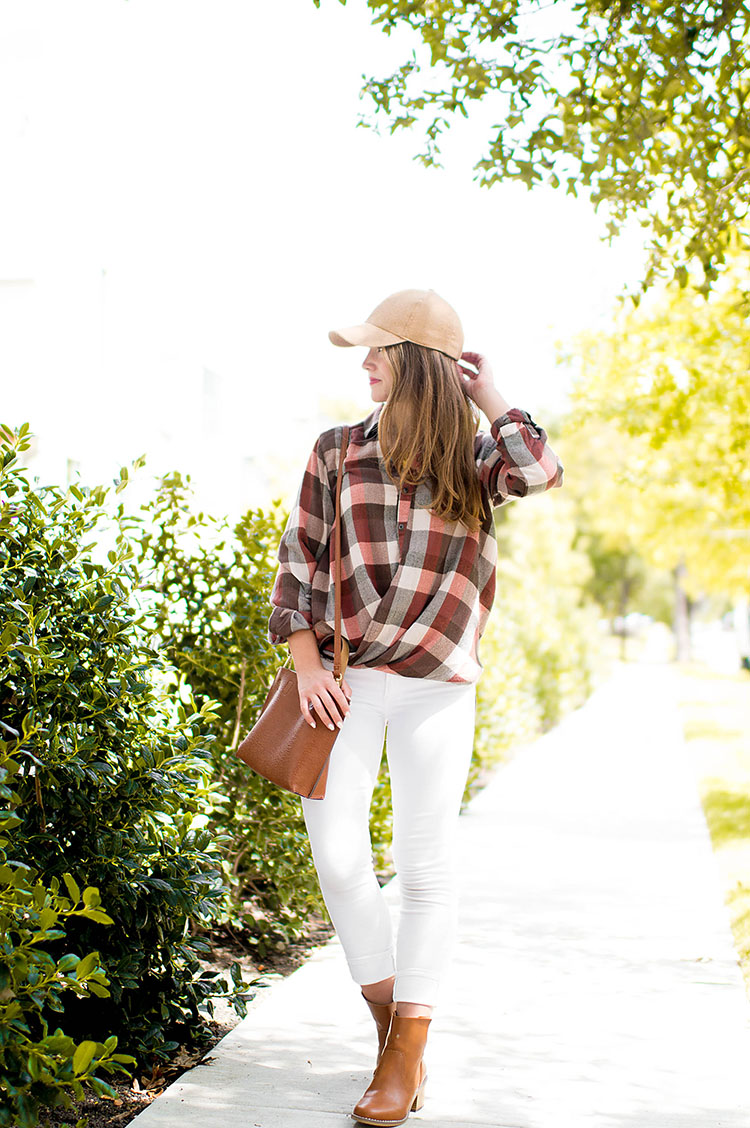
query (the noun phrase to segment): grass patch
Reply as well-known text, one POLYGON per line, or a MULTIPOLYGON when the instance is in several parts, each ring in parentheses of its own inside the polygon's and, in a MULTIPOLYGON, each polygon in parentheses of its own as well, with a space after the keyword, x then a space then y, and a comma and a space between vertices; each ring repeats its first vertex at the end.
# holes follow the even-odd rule
POLYGON ((750 999, 750 678, 747 673, 726 674, 695 663, 683 663, 678 666, 679 705, 684 735, 696 769, 699 791, 718 864, 724 883, 724 893, 735 943, 747 993, 750 999))

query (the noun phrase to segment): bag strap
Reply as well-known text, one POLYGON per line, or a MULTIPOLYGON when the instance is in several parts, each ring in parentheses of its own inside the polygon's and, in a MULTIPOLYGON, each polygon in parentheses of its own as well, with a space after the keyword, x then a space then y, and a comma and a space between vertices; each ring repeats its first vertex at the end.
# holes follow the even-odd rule
POLYGON ((344 461, 348 447, 349 437, 349 427, 345 426, 343 430, 339 461, 336 490, 336 506, 334 532, 335 558, 334 579, 335 609, 334 660, 333 674, 337 683, 340 687, 348 664, 349 650, 348 640, 342 640, 341 623, 341 527, 341 504, 340 500, 344 461))

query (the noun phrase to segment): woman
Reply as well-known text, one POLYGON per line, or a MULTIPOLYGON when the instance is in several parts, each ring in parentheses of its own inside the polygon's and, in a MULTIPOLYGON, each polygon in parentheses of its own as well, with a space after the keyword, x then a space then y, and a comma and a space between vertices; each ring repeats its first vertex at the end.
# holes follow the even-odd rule
POLYGON ((340 727, 329 765, 326 798, 301 801, 321 889, 353 976, 374 1016, 378 1034, 378 1058, 373 1080, 351 1115, 364 1124, 398 1125, 422 1105, 426 1076, 423 1053, 444 963, 452 948, 456 927, 453 843, 473 745, 476 682, 482 671, 477 649, 494 597, 497 553, 492 510, 509 500, 562 485, 562 466, 528 413, 509 406, 495 386, 488 361, 478 353, 463 352, 463 332, 456 311, 433 291, 405 290, 389 296, 363 324, 328 334, 334 345, 368 347, 364 365, 376 410, 351 428, 341 492, 342 582, 342 631, 350 646, 349 666, 340 688, 334 679, 331 656, 334 612, 329 546, 342 428, 331 428, 317 439, 279 548, 279 568, 271 598, 269 640, 290 645, 298 680, 301 710, 308 723, 340 727), (385 738, 392 789, 394 866, 399 876, 401 908, 395 947, 389 912, 373 870, 368 814, 385 738), (477 433, 478 407, 493 421, 490 434, 477 433))

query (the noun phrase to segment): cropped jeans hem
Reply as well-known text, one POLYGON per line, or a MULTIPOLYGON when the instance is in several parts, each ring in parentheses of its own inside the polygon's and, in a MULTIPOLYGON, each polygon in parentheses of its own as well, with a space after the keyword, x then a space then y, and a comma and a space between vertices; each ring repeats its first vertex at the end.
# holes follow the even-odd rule
POLYGON ((418 1003, 422 1005, 434 1006, 437 1002, 439 990, 439 980, 430 975, 422 974, 417 971, 397 974, 394 985, 393 997, 396 1002, 405 1002, 418 1003))

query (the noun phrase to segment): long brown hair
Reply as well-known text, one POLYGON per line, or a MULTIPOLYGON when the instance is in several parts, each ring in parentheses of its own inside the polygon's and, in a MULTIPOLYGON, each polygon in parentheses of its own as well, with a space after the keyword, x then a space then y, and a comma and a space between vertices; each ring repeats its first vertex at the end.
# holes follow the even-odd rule
POLYGON ((400 489, 405 485, 431 479, 433 490, 432 512, 445 520, 462 522, 472 531, 476 531, 486 514, 474 456, 474 441, 479 421, 478 412, 472 400, 466 395, 456 361, 437 351, 407 341, 383 348, 393 372, 392 390, 379 418, 378 433, 387 472, 400 489))

